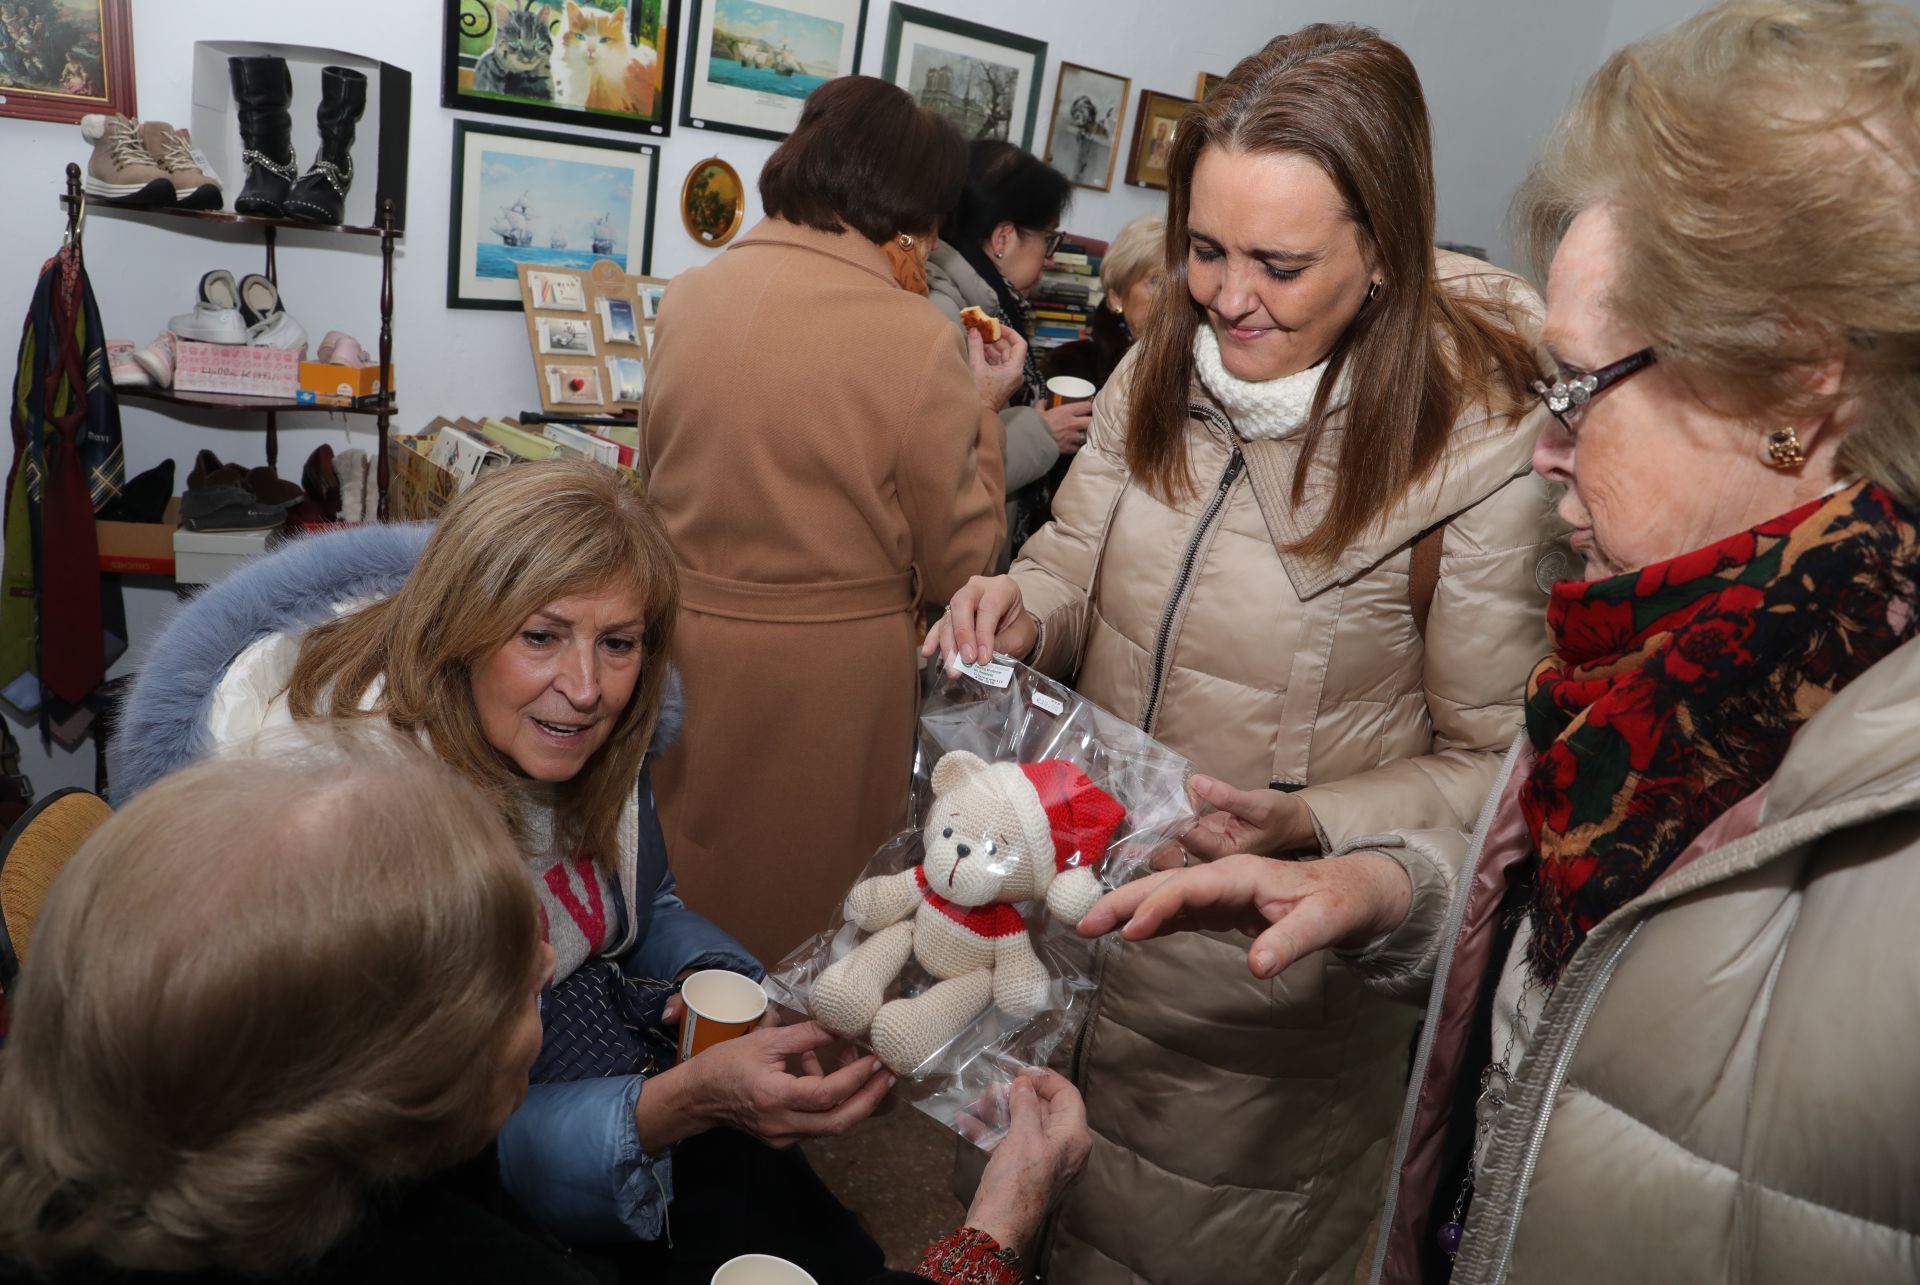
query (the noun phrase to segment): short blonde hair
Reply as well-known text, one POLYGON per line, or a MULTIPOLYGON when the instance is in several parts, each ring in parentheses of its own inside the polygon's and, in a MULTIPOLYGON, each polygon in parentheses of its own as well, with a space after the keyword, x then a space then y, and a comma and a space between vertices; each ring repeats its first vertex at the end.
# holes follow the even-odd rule
POLYGON ((614 469, 584 461, 515 465, 480 481, 447 510, 403 588, 388 598, 311 631, 303 642, 289 690, 289 707, 296 719, 361 716, 360 700, 377 679, 385 680, 380 696, 364 714, 384 717, 398 728, 427 734, 435 750, 489 795, 518 833, 518 771, 485 737, 471 685, 473 668, 516 633, 530 616, 559 599, 621 587, 635 595, 644 614, 642 675, 607 741, 573 780, 561 784, 555 815, 559 851, 590 851, 609 869, 617 863, 619 818, 634 792, 663 698, 680 592, 677 556, 656 513, 614 469))
POLYGON ((1166 219, 1161 215, 1150 215, 1131 220, 1111 241, 1102 260, 1100 277, 1105 299, 1109 306, 1153 270, 1160 267, 1163 259, 1166 219))
POLYGON ((1613 215, 1621 242, 1609 307, 1653 345, 1662 363, 1707 401, 1769 429, 1817 418, 1850 404, 1856 417, 1839 459, 1847 470, 1878 482, 1909 503, 1920 502, 1920 104, 1920 21, 1902 7, 1868 0, 1726 0, 1669 31, 1616 52, 1588 82, 1515 198, 1514 229, 1541 278, 1566 229, 1583 209, 1604 204, 1613 215), (1837 353, 1846 361, 1839 391, 1821 391, 1810 376, 1837 353))
POLYGON ((11 1040, 0 1056, 0 1255, 44 1269, 90 1256, 123 1269, 278 1274, 315 1259, 351 1229, 371 1188, 424 1176, 482 1148, 500 1107, 500 1046, 528 999, 540 934, 537 905, 513 841, 482 795, 448 766, 365 724, 348 733, 319 728, 273 753, 205 761, 146 789, 91 837, 51 889, 20 981, 11 1040))

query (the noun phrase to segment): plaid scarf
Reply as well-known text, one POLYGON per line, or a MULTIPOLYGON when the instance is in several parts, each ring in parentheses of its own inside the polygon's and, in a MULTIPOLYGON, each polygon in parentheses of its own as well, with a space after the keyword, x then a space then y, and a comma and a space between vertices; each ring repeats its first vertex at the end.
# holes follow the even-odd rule
POLYGON ((1529 683, 1525 725, 1539 757, 1521 792, 1521 805, 1539 860, 1527 961, 1536 976, 1551 985, 1593 926, 1648 889, 1708 823, 1772 777, 1798 728, 1840 690, 1915 633, 1915 574, 1920 545, 1914 514, 1876 486, 1862 482, 1693 553, 1610 579, 1556 584, 1547 617, 1556 650, 1536 668, 1529 683))

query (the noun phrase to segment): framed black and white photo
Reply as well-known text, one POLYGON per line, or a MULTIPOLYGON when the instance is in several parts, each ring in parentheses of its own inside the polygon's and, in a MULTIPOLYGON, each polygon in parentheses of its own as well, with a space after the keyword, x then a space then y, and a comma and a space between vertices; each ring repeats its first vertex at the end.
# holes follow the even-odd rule
POLYGON ((829 79, 858 72, 869 0, 782 0, 777 4, 753 0, 692 0, 680 121, 683 125, 766 139, 783 139, 796 127, 806 98, 829 79))
POLYGON ((1044 42, 896 2, 891 7, 882 77, 906 89, 922 105, 952 120, 968 139, 1008 139, 1029 150, 1033 145, 1039 102, 1038 90, 1048 48, 1044 42))
POLYGON ((1063 61, 1060 65, 1045 159, 1077 186, 1103 191, 1110 191, 1131 80, 1063 61))
POLYGON ((623 130, 658 136, 668 133, 673 85, 673 54, 680 0, 442 0, 442 106, 557 123, 623 130))
POLYGON ((606 260, 628 275, 646 275, 651 261, 653 195, 657 180, 658 151, 654 146, 455 121, 447 305, 451 308, 521 310, 518 265, 584 270, 606 260))

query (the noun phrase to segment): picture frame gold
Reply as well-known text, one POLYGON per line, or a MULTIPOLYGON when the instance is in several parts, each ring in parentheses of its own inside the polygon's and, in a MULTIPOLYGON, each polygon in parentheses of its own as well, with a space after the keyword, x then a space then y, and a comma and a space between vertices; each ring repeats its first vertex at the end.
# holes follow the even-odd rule
POLYGON ((1195 102, 1204 102, 1219 85, 1224 81, 1225 77, 1217 74, 1203 71, 1198 74, 1195 95, 1195 102))
POLYGON ((683 184, 680 200, 681 217, 687 233, 697 242, 709 248, 719 248, 729 243, 738 232, 744 219, 746 191, 738 172, 732 165, 716 156, 700 161, 689 172, 683 184))
POLYGON ((1181 117, 1195 104, 1193 100, 1154 91, 1142 91, 1139 100, 1126 180, 1127 185, 1165 191, 1169 183, 1166 166, 1181 117))

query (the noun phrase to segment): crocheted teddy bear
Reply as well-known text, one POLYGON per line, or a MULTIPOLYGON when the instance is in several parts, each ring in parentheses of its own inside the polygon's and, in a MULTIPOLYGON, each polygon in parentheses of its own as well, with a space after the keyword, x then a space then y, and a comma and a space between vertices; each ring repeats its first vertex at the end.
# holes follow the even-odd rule
POLYGON ((821 974, 811 991, 814 1016, 837 1035, 867 1039, 882 1061, 895 1072, 909 1074, 960 1033, 991 1004, 1024 1021, 1047 1004, 1051 978, 1035 952, 1016 903, 1043 898, 1048 911, 1068 924, 1078 924, 1102 892, 1092 867, 1102 858, 1126 811, 1073 764, 1057 759, 1032 764, 988 763, 971 753, 956 751, 941 757, 933 772, 934 801, 923 835, 924 863, 907 871, 863 880, 846 901, 846 917, 871 936, 821 974), (912 955, 938 981, 920 995, 884 1002, 884 993, 912 955))

